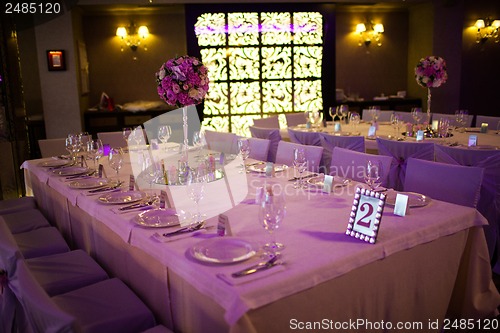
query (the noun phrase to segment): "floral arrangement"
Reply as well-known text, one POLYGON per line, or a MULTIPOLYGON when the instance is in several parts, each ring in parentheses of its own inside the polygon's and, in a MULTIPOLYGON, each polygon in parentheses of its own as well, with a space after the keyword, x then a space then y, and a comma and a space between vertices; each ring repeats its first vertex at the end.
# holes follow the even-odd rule
POLYGON ((415 69, 415 77, 418 84, 423 87, 427 88, 438 87, 445 83, 448 77, 446 67, 446 63, 444 59, 440 57, 436 56, 429 56, 420 60, 415 69))
POLYGON ((158 72, 156 73, 157 89, 160 98, 170 105, 174 105, 180 107, 201 103, 209 89, 208 69, 196 57, 184 56, 180 56, 169 60, 161 66, 158 72))

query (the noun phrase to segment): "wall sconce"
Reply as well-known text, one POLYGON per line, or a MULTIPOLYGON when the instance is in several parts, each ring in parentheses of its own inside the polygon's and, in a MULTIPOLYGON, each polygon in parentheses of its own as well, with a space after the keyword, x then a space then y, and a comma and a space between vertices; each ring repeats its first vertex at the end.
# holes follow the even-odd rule
POLYGON ((378 46, 382 45, 381 37, 384 32, 384 25, 380 23, 374 24, 371 20, 368 24, 362 23, 357 24, 356 29, 356 33, 359 34, 359 39, 358 46, 365 45, 367 48, 373 41, 378 46))
MULTIPOLYGON (((137 29, 134 23, 132 23, 127 27, 121 26, 117 28, 116 32, 116 36, 118 36, 122 42, 121 49, 122 53, 124 49, 124 45, 128 46, 132 51, 136 51, 141 44, 141 41, 145 40, 149 35, 149 31, 147 26, 141 26, 137 29)), ((144 44, 143 46, 144 50, 147 50, 147 46, 144 44)))
POLYGON ((495 43, 499 43, 499 36, 500 20, 492 20, 488 18, 484 20, 479 18, 474 25, 477 29, 476 39, 476 43, 484 43, 490 38, 494 38, 495 43))

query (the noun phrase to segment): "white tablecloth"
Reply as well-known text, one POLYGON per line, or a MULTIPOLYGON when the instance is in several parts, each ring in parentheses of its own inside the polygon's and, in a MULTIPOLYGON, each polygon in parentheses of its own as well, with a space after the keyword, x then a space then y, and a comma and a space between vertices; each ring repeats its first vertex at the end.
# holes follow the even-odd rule
MULTIPOLYGON (((71 243, 90 252, 110 271, 130 284, 152 309, 162 323, 182 332, 267 331, 274 325, 276 331, 289 331, 293 317, 308 321, 327 316, 333 320, 364 318, 389 321, 422 320, 442 320, 446 314, 456 317, 479 318, 492 314, 500 303, 500 298, 492 283, 487 250, 481 227, 487 222, 476 210, 434 200, 427 207, 411 209, 407 217, 395 216, 391 207, 385 207, 377 244, 371 245, 345 235, 356 183, 327 194, 317 189, 295 190, 289 179, 294 172, 290 169, 271 178, 258 174, 239 174, 238 169, 239 161, 235 160, 226 167, 229 181, 221 180, 208 185, 206 197, 201 201, 201 210, 209 216, 208 225, 216 226, 218 213, 227 214, 234 235, 260 246, 268 239, 257 219, 258 207, 253 202, 256 185, 272 184, 278 190, 286 191, 287 215, 275 237, 287 246, 283 252, 284 270, 248 283, 233 287, 216 276, 221 273, 228 274, 257 262, 258 258, 231 265, 206 264, 196 261, 190 254, 191 247, 207 238, 216 237, 214 230, 167 243, 156 241, 152 234, 166 229, 145 229, 133 223, 136 212, 116 215, 110 206, 99 204, 94 196, 85 195, 85 191, 70 189, 67 184, 37 165, 39 160, 24 162, 27 181, 42 209, 61 229, 71 243)), ((194 212, 194 204, 186 197, 182 188, 177 186, 176 205, 194 212)), ((132 170, 129 162, 120 172, 125 181, 132 170)), ((162 185, 155 185, 147 191, 157 192, 162 185)))

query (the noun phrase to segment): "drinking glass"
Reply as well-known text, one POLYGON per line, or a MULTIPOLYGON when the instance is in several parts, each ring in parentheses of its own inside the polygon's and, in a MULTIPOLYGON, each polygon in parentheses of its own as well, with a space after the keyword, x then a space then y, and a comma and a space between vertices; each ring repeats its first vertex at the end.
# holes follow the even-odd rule
POLYGON ((468 116, 468 111, 466 110, 457 110, 455 113, 455 119, 458 124, 460 124, 460 128, 459 131, 461 132, 465 132, 465 126, 467 122, 468 116))
POLYGON ((121 168, 123 164, 123 158, 124 160, 123 152, 121 148, 111 148, 109 152, 108 159, 108 163, 110 167, 116 171, 116 175, 117 181, 119 178, 119 171, 121 168))
POLYGON ((86 149, 88 157, 93 160, 94 168, 97 172, 97 163, 99 159, 103 156, 103 145, 101 141, 102 140, 97 139, 95 140, 89 140, 86 145, 86 149))
POLYGON ((381 185, 381 181, 380 177, 381 171, 381 166, 379 161, 373 160, 368 160, 366 167, 365 174, 364 176, 366 184, 370 187, 371 190, 374 190, 381 185))
POLYGON ((331 117, 333 122, 334 120, 335 122, 336 112, 336 108, 334 107, 330 107, 329 110, 329 114, 331 117))
POLYGON ((311 111, 310 113, 309 111, 310 121, 313 126, 321 124, 322 120, 322 111, 311 111))
POLYGON ((349 110, 349 109, 348 105, 344 104, 340 105, 336 108, 336 114, 340 121, 341 123, 345 116, 346 117, 347 117, 349 110))
POLYGON ((399 138, 399 133, 401 124, 401 120, 399 116, 395 113, 393 113, 390 120, 393 127, 395 131, 395 140, 398 140, 399 138))
POLYGON ((380 117, 380 106, 370 106, 368 110, 368 111, 372 118, 372 122, 375 123, 377 122, 379 117, 380 117))
POLYGON ((357 131, 357 125, 359 125, 361 119, 360 114, 356 112, 352 112, 350 116, 350 118, 349 122, 353 125, 353 133, 354 135, 358 135, 359 134, 357 131))
POLYGON ((421 108, 415 107, 416 108, 412 108, 411 111, 412 118, 414 119, 416 125, 418 125, 423 117, 422 110, 421 108))
POLYGON ((203 200, 204 194, 205 184, 207 180, 207 172, 205 164, 200 164, 197 168, 189 169, 187 176, 186 183, 186 189, 188 197, 196 203, 197 211, 194 217, 196 223, 202 223, 204 215, 200 213, 199 203, 202 198, 203 200))
POLYGON ((247 158, 248 158, 251 151, 250 146, 249 140, 245 138, 242 138, 238 140, 238 148, 241 156, 243 160, 243 163, 241 173, 247 172, 246 171, 246 166, 245 162, 247 158))
POLYGON ((203 131, 195 131, 193 134, 193 146, 196 147, 197 151, 197 155, 195 157, 199 160, 203 157, 201 154, 201 152, 205 144, 206 140, 205 141, 205 136, 203 131))
POLYGON ((171 127, 168 125, 162 125, 158 127, 158 139, 162 142, 160 143, 166 144, 171 136, 172 132, 171 127))
POLYGON ((79 136, 75 134, 69 134, 66 138, 65 145, 66 149, 70 154, 71 158, 74 164, 76 161, 77 153, 80 149, 79 136))
POLYGON ((132 132, 132 128, 130 127, 124 127, 122 130, 122 135, 127 145, 128 145, 128 141, 129 137, 132 132))
POLYGON ((285 216, 286 208, 285 201, 283 195, 274 194, 267 189, 265 194, 259 206, 259 220, 265 230, 269 233, 270 241, 264 245, 264 249, 270 257, 278 255, 280 250, 284 249, 285 246, 281 243, 276 242, 275 236, 275 232, 280 226, 285 216))
POLYGON ((306 169, 307 165, 307 161, 305 153, 305 150, 302 148, 295 148, 293 152, 294 156, 293 157, 293 165, 297 171, 299 175, 296 180, 296 183, 294 184, 294 188, 301 188, 304 186, 303 183, 302 174, 306 169))

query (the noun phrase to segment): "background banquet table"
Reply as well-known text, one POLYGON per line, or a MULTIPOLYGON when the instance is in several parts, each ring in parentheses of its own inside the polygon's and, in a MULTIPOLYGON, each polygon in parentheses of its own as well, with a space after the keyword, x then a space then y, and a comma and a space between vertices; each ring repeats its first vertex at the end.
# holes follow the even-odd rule
MULTIPOLYGON (((259 247, 266 241, 266 234, 257 219, 258 206, 254 202, 256 187, 269 184, 286 194, 287 212, 284 222, 276 234, 278 240, 286 245, 282 259, 285 263, 273 273, 239 285, 231 285, 219 278, 219 274, 229 274, 259 261, 258 256, 233 265, 209 264, 195 260, 189 251, 193 246, 207 239, 217 237, 213 229, 170 242, 158 241, 153 234, 167 230, 143 228, 135 223, 136 211, 117 215, 110 206, 98 203, 95 195, 87 195, 84 190, 69 189, 67 182, 39 166, 40 160, 25 161, 24 165, 27 185, 44 213, 57 225, 71 244, 89 252, 111 273, 129 284, 153 311, 161 323, 180 332, 292 332, 294 323, 329 319, 339 323, 361 319, 371 322, 422 322, 425 328, 430 321, 442 323, 445 317, 478 319, 495 314, 500 298, 491 280, 488 252, 481 227, 487 222, 476 210, 435 200, 425 207, 413 208, 406 217, 395 216, 391 207, 385 206, 377 244, 372 245, 345 235, 355 187, 355 182, 326 194, 314 187, 300 190, 293 189, 293 169, 277 173, 275 177, 267 177, 260 173, 239 173, 241 160, 237 158, 225 165, 226 178, 207 184, 206 194, 200 205, 202 212, 206 213, 208 226, 216 226, 220 212, 228 216, 233 234, 259 247)), ((170 186, 169 190, 176 208, 194 211, 194 206, 181 186, 170 186)), ((127 181, 136 161, 132 157, 120 172, 122 179, 127 181)), ((164 185, 152 184, 144 190, 155 193, 168 188, 164 185)), ((170 153, 171 161, 179 157, 170 153)), ((108 176, 113 171, 106 167, 108 176)))

